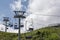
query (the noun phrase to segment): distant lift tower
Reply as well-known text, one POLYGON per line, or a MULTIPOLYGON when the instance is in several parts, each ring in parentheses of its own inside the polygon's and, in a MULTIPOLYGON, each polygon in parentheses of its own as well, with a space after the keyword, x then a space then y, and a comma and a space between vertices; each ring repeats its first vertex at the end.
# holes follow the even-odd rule
POLYGON ((7 32, 7 28, 8 30, 7 25, 8 20, 9 22, 9 17, 3 17, 3 20, 5 23, 6 28, 5 26, 5 32, 7 32))

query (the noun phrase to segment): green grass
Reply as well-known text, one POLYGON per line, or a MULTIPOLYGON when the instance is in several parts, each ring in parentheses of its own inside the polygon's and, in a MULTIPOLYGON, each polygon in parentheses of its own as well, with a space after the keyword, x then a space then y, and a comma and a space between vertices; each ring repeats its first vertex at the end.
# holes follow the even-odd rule
POLYGON ((13 39, 17 37, 17 34, 12 33, 0 32, 0 40, 15 40, 13 39))
MULTIPOLYGON (((42 28, 34 31, 22 34, 21 35, 21 40, 60 40, 60 27, 45 27, 47 28, 42 28), (32 38, 30 39, 26 39, 25 37, 27 36, 32 36, 32 38)), ((14 33, 12 33, 0 32, 0 40, 18 40, 18 35, 14 33)))

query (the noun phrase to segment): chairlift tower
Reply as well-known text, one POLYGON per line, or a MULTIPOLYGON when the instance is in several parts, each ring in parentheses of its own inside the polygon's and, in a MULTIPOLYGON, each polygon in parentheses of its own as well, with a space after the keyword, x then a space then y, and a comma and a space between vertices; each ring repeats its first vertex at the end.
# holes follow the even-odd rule
POLYGON ((6 28, 5 26, 5 32, 7 32, 7 28, 8 30, 7 25, 8 20, 9 22, 9 17, 3 17, 3 20, 5 23, 6 28))
POLYGON ((18 18, 19 22, 18 20, 19 27, 18 36, 18 40, 22 40, 21 39, 20 31, 22 26, 21 23, 21 19, 27 18, 24 16, 25 11, 14 11, 15 13, 14 18, 18 18))

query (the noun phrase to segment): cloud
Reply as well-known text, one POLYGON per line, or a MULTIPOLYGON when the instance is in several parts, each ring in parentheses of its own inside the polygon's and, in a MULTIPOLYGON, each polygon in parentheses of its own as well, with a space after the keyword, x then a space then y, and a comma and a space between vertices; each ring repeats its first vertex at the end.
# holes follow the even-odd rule
MULTIPOLYGON (((34 20, 34 24, 35 28, 39 28, 43 26, 45 26, 51 24, 60 23, 59 19, 60 21, 60 17, 57 16, 60 16, 60 0, 30 0, 28 7, 28 10, 27 11, 37 16, 34 16, 35 17, 34 19, 32 16, 33 16, 34 15, 30 16, 28 16, 30 19, 32 17, 32 19, 34 20)), ((27 18, 26 18, 27 20, 29 19, 27 18)), ((32 20, 30 20, 30 21, 31 21, 32 20)), ((28 25, 28 24, 27 23, 27 25, 28 25)))
POLYGON ((21 5, 22 7, 21 2, 21 0, 16 0, 18 1, 12 1, 14 2, 10 4, 10 8, 13 10, 21 10, 21 5))

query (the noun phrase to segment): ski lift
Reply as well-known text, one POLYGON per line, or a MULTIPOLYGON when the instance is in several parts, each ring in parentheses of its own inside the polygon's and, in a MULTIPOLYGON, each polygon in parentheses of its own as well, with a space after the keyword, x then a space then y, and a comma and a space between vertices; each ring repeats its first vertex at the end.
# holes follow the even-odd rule
POLYGON ((24 27, 24 25, 20 25, 20 27, 24 27))
POLYGON ((13 27, 13 24, 10 23, 9 26, 12 27, 13 27))
POLYGON ((31 39, 33 37, 31 36, 26 36, 26 39, 31 39))
POLYGON ((14 29, 20 29, 16 26, 18 25, 14 25, 14 29))
POLYGON ((13 27, 13 23, 12 25, 9 26, 12 27, 13 27))
MULTIPOLYGON (((26 36, 26 33, 25 35, 26 40, 27 39, 31 39, 32 37, 32 32, 30 36, 26 36)), ((30 28, 26 31, 33 31, 33 28, 30 28)))
POLYGON ((33 28, 30 28, 26 31, 33 31, 33 28))
POLYGON ((8 29, 8 28, 7 27, 7 29, 8 29))
POLYGON ((15 23, 14 28, 14 29, 18 29, 17 24, 18 23, 15 23))
MULTIPOLYGON (((31 39, 32 37, 32 32, 30 36, 26 36, 26 39, 31 39)), ((29 31, 33 31, 33 28, 29 28, 28 32, 29 31)))

